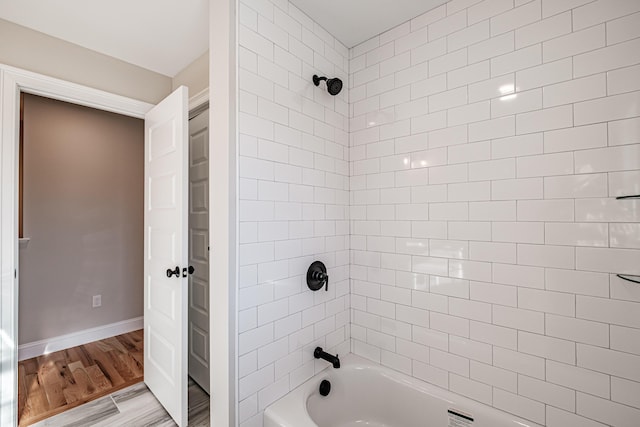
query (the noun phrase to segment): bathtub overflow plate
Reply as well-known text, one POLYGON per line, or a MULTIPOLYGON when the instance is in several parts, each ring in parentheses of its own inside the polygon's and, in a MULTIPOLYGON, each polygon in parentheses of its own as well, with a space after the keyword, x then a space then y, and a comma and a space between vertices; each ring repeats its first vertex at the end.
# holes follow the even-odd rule
POLYGON ((323 396, 328 396, 331 390, 331 383, 327 380, 323 380, 320 385, 319 388, 319 393, 323 396))

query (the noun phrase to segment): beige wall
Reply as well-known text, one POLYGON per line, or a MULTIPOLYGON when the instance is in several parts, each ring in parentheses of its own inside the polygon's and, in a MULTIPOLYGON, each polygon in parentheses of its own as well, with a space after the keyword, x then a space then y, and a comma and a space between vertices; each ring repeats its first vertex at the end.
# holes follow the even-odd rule
POLYGON ((25 94, 24 189, 24 236, 32 238, 26 249, 20 249, 20 273, 19 342, 23 344, 137 317, 143 315, 143 179, 144 128, 141 120, 25 94), (92 308, 92 295, 102 294, 102 308, 92 308))
POLYGON ((170 93, 173 79, 166 76, 56 38, 44 34, 16 24, 0 19, 0 63, 39 73, 152 103, 156 103, 170 93))
POLYGON ((209 87, 209 50, 177 74, 172 80, 172 86, 173 90, 182 85, 189 87, 189 97, 193 96, 205 89, 209 87))

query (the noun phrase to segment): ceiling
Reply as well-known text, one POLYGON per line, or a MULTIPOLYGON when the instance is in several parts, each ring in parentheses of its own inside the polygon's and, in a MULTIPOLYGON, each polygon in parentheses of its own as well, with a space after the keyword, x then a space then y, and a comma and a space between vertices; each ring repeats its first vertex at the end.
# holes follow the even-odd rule
MULTIPOLYGON (((208 0, 0 0, 0 18, 10 21, 35 30, 168 76, 172 77, 204 53, 208 47, 208 0)), ((446 0, 290 0, 348 47, 354 46, 378 34, 446 2, 446 0)))
POLYGON ((172 77, 205 52, 208 48, 208 0, 0 0, 0 18, 10 21, 133 64, 172 77))
POLYGON ((447 2, 447 0, 291 0, 291 2, 311 17, 330 33, 348 47, 352 47, 402 23, 447 2))

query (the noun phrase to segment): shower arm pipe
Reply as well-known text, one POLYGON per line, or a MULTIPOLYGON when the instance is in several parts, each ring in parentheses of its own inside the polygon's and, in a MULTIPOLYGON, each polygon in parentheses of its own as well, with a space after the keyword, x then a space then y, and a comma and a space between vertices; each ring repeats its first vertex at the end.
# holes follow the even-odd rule
POLYGON ((626 275, 616 274, 617 277, 623 280, 634 283, 639 284, 640 284, 640 280, 632 279, 631 277, 637 278, 640 279, 640 276, 634 275, 626 275))
POLYGON ((616 200, 636 199, 640 199, 640 195, 627 195, 625 196, 620 196, 616 197, 616 200))
POLYGON ((321 80, 322 81, 326 81, 329 79, 326 77, 322 77, 315 75, 313 77, 313 81, 316 86, 318 86, 321 80))

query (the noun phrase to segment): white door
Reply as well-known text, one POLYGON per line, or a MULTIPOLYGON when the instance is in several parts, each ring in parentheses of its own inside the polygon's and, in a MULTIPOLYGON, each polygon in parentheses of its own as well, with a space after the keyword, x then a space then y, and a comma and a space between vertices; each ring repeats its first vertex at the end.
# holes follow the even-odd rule
POLYGON ((148 387, 180 427, 186 427, 188 418, 187 387, 187 305, 188 282, 186 267, 188 267, 187 203, 188 175, 188 90, 183 85, 145 115, 145 192, 144 331, 144 380, 148 387), (169 271, 177 268, 177 274, 169 276, 169 271))
POLYGON ((190 119, 189 126, 189 262, 195 269, 193 274, 189 276, 189 312, 188 316, 189 344, 189 375, 209 394, 209 278, 209 205, 208 201, 209 189, 209 130, 208 125, 209 109, 190 119))

